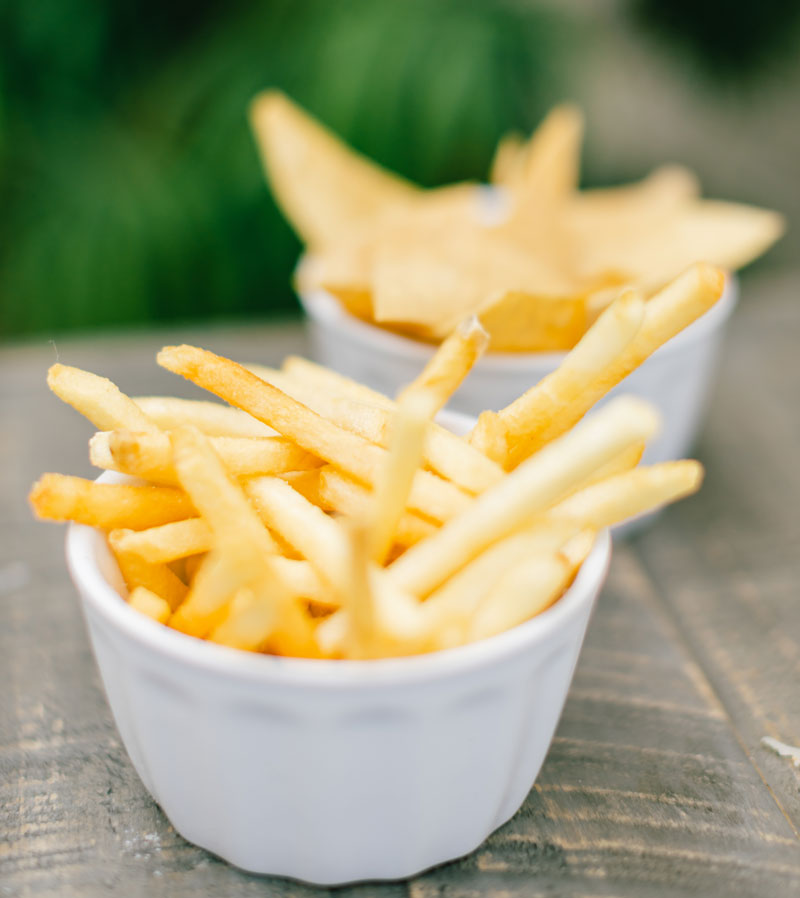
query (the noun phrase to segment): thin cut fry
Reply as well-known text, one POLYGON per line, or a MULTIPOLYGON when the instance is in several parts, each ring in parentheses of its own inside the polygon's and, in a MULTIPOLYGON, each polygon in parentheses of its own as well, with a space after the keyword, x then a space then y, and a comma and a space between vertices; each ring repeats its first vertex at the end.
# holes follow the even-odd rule
POLYGON ((384 562, 394 542, 398 524, 405 511, 412 485, 422 459, 424 442, 431 416, 434 412, 439 398, 435 393, 432 399, 426 394, 424 386, 415 391, 406 392, 399 398, 394 415, 390 449, 386 457, 383 470, 380 474, 374 492, 374 502, 370 518, 369 556, 380 565, 384 562))
MULTIPOLYGON (((307 364, 313 373, 307 382, 303 377, 297 379, 293 373, 277 372, 258 366, 248 366, 251 371, 324 417, 384 448, 388 448, 391 431, 391 412, 397 406, 386 398, 380 408, 365 397, 355 398, 357 391, 348 391, 346 387, 339 392, 336 378, 329 383, 323 375, 319 377, 320 384, 314 382, 316 365, 297 359, 302 371, 307 364)), ((502 468, 464 440, 433 421, 429 426, 423 454, 424 461, 431 470, 465 490, 477 494, 502 479, 502 468)))
POLYGON ((431 594, 422 606, 425 613, 431 620, 431 628, 434 633, 434 647, 440 649, 462 644, 466 641, 470 622, 479 604, 509 569, 524 560, 553 555, 574 531, 575 526, 570 522, 543 527, 541 524, 512 535, 491 546, 472 560, 431 594))
POLYGON ((415 380, 398 395, 398 404, 412 397, 422 397, 428 410, 428 417, 433 417, 448 401, 488 346, 489 336, 475 316, 471 316, 460 323, 451 335, 443 341, 429 362, 415 380))
POLYGON ((478 497, 467 511, 447 523, 429 539, 411 548, 389 567, 389 573, 400 586, 423 598, 486 547, 512 532, 567 493, 575 482, 579 482, 633 444, 648 439, 658 428, 658 418, 651 406, 632 397, 623 397, 611 403, 571 431, 541 450, 494 487, 478 497))
POLYGON ((116 544, 121 551, 134 554, 151 563, 167 563, 209 551, 213 543, 212 533, 204 518, 192 518, 138 531, 123 529, 114 531, 116 544))
POLYGON ((370 550, 371 542, 369 530, 365 524, 353 521, 349 527, 348 554, 349 566, 348 599, 347 603, 349 628, 346 649, 348 656, 356 659, 380 656, 381 652, 376 644, 377 628, 375 606, 370 577, 370 550))
MULTIPOLYGON (((209 436, 254 437, 276 436, 275 431, 271 428, 242 411, 220 403, 202 400, 190 400, 173 397, 152 396, 148 397, 134 397, 133 402, 162 430, 171 430, 178 426, 192 426, 209 436)), ((130 430, 137 430, 132 427, 126 427, 130 430)))
MULTIPOLYGON (((139 434, 124 430, 118 430, 107 433, 98 433, 90 441, 90 458, 95 465, 161 483, 174 484, 178 482, 172 460, 172 447, 167 433, 139 434)), ((268 437, 210 437, 210 443, 230 475, 236 477, 314 469, 322 462, 283 437, 272 436, 268 437)))
POLYGON ((161 597, 150 590, 142 586, 137 586, 131 592, 128 599, 128 604, 133 608, 161 624, 165 624, 169 618, 171 611, 169 604, 161 597))
MULTIPOLYGON (((158 362, 164 367, 191 380, 252 414, 294 441, 307 451, 335 465, 365 483, 375 485, 386 452, 353 433, 344 430, 233 362, 196 347, 164 347, 158 355, 158 362)), ((409 498, 409 506, 441 522, 466 509, 471 500, 455 486, 426 471, 417 471, 409 498)))
POLYGON ((55 363, 48 371, 47 383, 51 390, 65 402, 72 406, 87 418, 100 430, 112 430, 118 428, 126 428, 143 432, 158 433, 158 428, 130 397, 121 392, 110 380, 80 369, 55 363))
POLYGON ((619 357, 640 328, 645 314, 644 302, 634 290, 625 290, 615 302, 603 313, 557 369, 500 412, 483 411, 470 438, 471 443, 509 470, 543 443, 535 443, 536 435, 543 432, 556 436, 568 428, 574 421, 561 427, 560 420, 581 397, 590 384, 619 357))
POLYGON ((701 485, 703 473, 702 464, 693 460, 681 460, 637 468, 605 479, 576 492, 552 508, 546 516, 551 520, 574 521, 584 526, 600 529, 619 523, 696 492, 701 485))
POLYGON ((184 583, 163 563, 153 563, 145 560, 140 556, 124 549, 117 538, 118 531, 110 531, 108 543, 117 561, 120 571, 128 589, 132 591, 138 586, 142 586, 164 599, 171 609, 175 609, 186 596, 187 589, 184 583))
POLYGON ((186 518, 196 513, 187 495, 179 489, 157 486, 137 486, 125 484, 102 484, 79 477, 48 473, 43 475, 32 488, 29 499, 36 514, 41 518, 62 521, 69 520, 106 530, 121 528, 139 530, 186 518))
MULTIPOLYGON (((372 498, 370 491, 354 480, 331 466, 325 466, 319 472, 319 500, 322 508, 352 517, 364 517, 369 514, 372 498)), ((402 547, 410 546, 431 535, 438 528, 435 524, 410 511, 406 511, 399 519, 394 534, 395 542, 402 547)))
MULTIPOLYGON (((613 361, 597 372, 591 380, 587 379, 581 391, 565 395, 550 417, 544 416, 535 420, 527 418, 529 425, 521 435, 522 439, 506 450, 507 464, 513 465, 570 428, 577 421, 601 398, 664 343, 706 312, 721 296, 724 285, 724 276, 720 270, 703 263, 694 265, 646 303, 644 318, 634 337, 613 361)), ((517 411, 533 401, 525 395, 497 414, 501 420, 517 421, 512 426, 521 429, 523 417, 517 417, 517 411)), ((609 309, 595 324, 592 330, 613 310, 609 309)))
POLYGON ((509 569, 479 605, 472 619, 467 636, 468 641, 490 637, 525 622, 545 610, 562 594, 591 548, 595 536, 591 533, 579 543, 575 543, 568 558, 561 553, 525 558, 509 569))

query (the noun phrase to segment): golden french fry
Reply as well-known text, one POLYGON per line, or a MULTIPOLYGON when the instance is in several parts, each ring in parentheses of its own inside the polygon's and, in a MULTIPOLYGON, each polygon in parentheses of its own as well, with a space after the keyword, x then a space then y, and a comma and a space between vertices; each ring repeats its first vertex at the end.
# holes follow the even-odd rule
POLYGON ((264 523, 308 560, 323 580, 328 583, 335 596, 342 602, 346 590, 347 577, 345 567, 348 551, 346 534, 339 524, 307 500, 282 479, 271 477, 256 477, 243 482, 245 492, 256 512, 264 523))
MULTIPOLYGON (((366 517, 369 513, 372 501, 372 494, 368 489, 332 466, 325 466, 319 471, 318 493, 320 506, 326 510, 336 512, 351 517, 366 517)), ((399 519, 395 530, 394 537, 397 544, 402 547, 410 546, 431 535, 438 526, 413 512, 406 511, 399 519)))
POLYGON ((351 232, 387 206, 413 201, 419 191, 413 185, 379 167, 347 146, 319 123, 315 121, 279 91, 271 90, 259 94, 250 106, 250 120, 272 190, 283 212, 306 243, 313 247, 323 247, 336 241, 344 234, 351 232))
POLYGON ((647 302, 644 319, 638 332, 614 365, 602 372, 594 389, 603 389, 604 393, 642 363, 658 348, 702 315, 715 304, 722 294, 725 282, 724 274, 719 268, 703 263, 695 263, 647 302))
POLYGON ((187 596, 174 612, 168 622, 168 626, 187 634, 202 638, 213 632, 226 616, 228 605, 236 593, 255 579, 263 570, 261 565, 257 565, 250 556, 243 558, 229 551, 227 546, 225 553, 215 550, 208 553, 197 569, 187 596))
POLYGON ((137 531, 122 529, 114 531, 114 537, 118 548, 128 554, 135 554, 144 560, 153 564, 163 564, 209 551, 213 543, 212 533, 204 518, 191 518, 159 526, 137 531))
POLYGON ((636 468, 599 481, 576 492, 553 507, 547 514, 548 520, 573 521, 587 527, 601 529, 650 511, 658 507, 696 492, 701 485, 703 473, 702 464, 693 460, 681 460, 636 468))
POLYGON ((137 486, 125 484, 102 484, 79 477, 48 473, 43 475, 32 488, 29 499, 36 514, 41 518, 60 521, 70 520, 104 530, 123 528, 139 530, 186 518, 196 513, 188 496, 181 490, 169 487, 151 486, 137 486))
MULTIPOLYGON (((164 347, 158 354, 158 362, 164 367, 191 380, 262 420, 312 454, 333 464, 365 483, 375 484, 386 451, 327 420, 234 362, 193 346, 164 347)), ((471 499, 454 485, 427 471, 417 471, 409 498, 409 507, 440 521, 446 520, 470 505, 471 499)))
POLYGON ((430 618, 434 635, 433 647, 440 649, 462 644, 467 641, 470 623, 479 604, 509 569, 526 559, 552 556, 574 532, 575 526, 570 522, 550 524, 546 526, 538 525, 511 535, 491 546, 468 563, 437 589, 432 592, 422 606, 425 614, 430 618))
MULTIPOLYGON (((94 465, 115 470, 159 483, 174 484, 178 482, 172 460, 172 447, 167 433, 138 434, 123 430, 97 433, 90 441, 90 459, 94 465)), ((273 474, 312 469, 321 465, 320 461, 282 436, 265 437, 209 437, 211 445, 230 475, 236 477, 264 474, 273 474)))
POLYGON ((379 657, 381 653, 377 641, 377 631, 376 612, 370 577, 370 551, 372 543, 371 535, 366 524, 352 521, 349 528, 348 550, 348 580, 347 587, 348 631, 345 650, 348 657, 359 659, 379 657))
POLYGON ((131 592, 128 598, 128 604, 141 613, 162 624, 166 623, 171 613, 170 605, 160 596, 142 586, 137 586, 131 592))
POLYGON ((445 524, 431 537, 409 549, 387 569, 398 584, 413 594, 424 597, 486 547, 523 526, 525 522, 569 492, 572 485, 586 479, 592 472, 632 445, 648 438, 658 429, 658 417, 651 405, 631 397, 622 397, 609 404, 571 431, 542 449, 495 486, 475 499, 469 509, 445 524))
POLYGON ((275 566, 276 558, 269 558, 267 562, 267 574, 252 585, 239 589, 227 608, 226 616, 213 630, 208 637, 211 641, 245 650, 254 651, 265 649, 277 654, 285 654, 297 657, 319 657, 320 653, 314 638, 310 619, 275 566))
POLYGON ((487 348, 489 336, 476 317, 472 316, 460 322, 456 328, 441 344, 421 373, 398 396, 398 405, 415 397, 420 397, 425 403, 428 417, 433 417, 448 401, 477 361, 487 348))
MULTIPOLYGON (((370 405, 391 409, 394 401, 383 394, 325 367, 298 356, 289 356, 283 361, 282 370, 293 380, 306 386, 313 391, 352 399, 370 405)), ((248 366, 252 370, 258 372, 258 366, 248 366)), ((269 377, 263 378, 269 382, 269 377)))
POLYGON ((615 302, 603 313, 557 369, 500 412, 487 411, 482 413, 470 438, 471 444, 509 470, 547 441, 543 438, 537 439, 538 434, 558 436, 576 422, 571 420, 570 409, 579 404, 587 388, 620 356, 640 329, 645 313, 644 302, 634 290, 625 290, 615 302))
POLYGON ((200 566, 207 556, 205 552, 187 557, 184 561, 184 573, 187 584, 191 585, 200 566))
MULTIPOLYGON (((250 437, 276 436, 276 431, 242 411, 220 403, 202 400, 190 400, 173 397, 151 396, 133 398, 134 403, 162 430, 170 430, 178 426, 192 426, 209 436, 250 437)), ((135 432, 136 428, 128 427, 124 428, 135 432)))
POLYGON ((320 505, 319 492, 319 481, 321 468, 315 468, 310 470, 292 471, 284 472, 277 475, 281 479, 288 483, 293 489, 313 504, 320 505))
POLYGON ((258 651, 270 636, 275 625, 276 613, 274 603, 258 595, 250 587, 242 587, 236 593, 227 609, 227 614, 208 635, 208 641, 247 651, 258 651))
POLYGON ((525 622, 548 608, 561 595, 572 579, 577 568, 589 552, 594 540, 594 534, 590 534, 572 548, 569 559, 560 553, 524 558, 506 572, 479 604, 470 623, 467 640, 472 641, 492 636, 525 622))
POLYGON ((159 429, 137 405, 132 399, 124 394, 110 380, 80 369, 55 363, 48 371, 47 383, 51 390, 65 402, 73 407, 87 418, 100 430, 112 430, 118 428, 126 428, 144 432, 158 433, 159 429))
POLYGON ((185 584, 163 563, 154 563, 144 560, 140 555, 127 551, 118 538, 119 531, 111 530, 108 541, 128 590, 132 592, 138 586, 142 586, 164 599, 171 609, 175 609, 185 598, 187 591, 185 584))
MULTIPOLYGON (((329 380, 325 375, 326 370, 300 359, 295 359, 286 372, 278 372, 259 366, 248 366, 249 370, 326 418, 384 448, 389 446, 391 427, 391 413, 396 404, 378 394, 377 403, 371 401, 373 397, 349 389, 346 379, 334 374, 329 380)), ((503 478, 502 468, 468 443, 433 421, 429 426, 423 453, 424 462, 434 472, 470 493, 479 493, 503 478)))
POLYGON ((369 556, 379 564, 383 563, 394 543, 399 522, 405 511, 412 485, 422 460, 424 444, 431 416, 434 412, 440 398, 435 386, 431 388, 432 398, 427 394, 425 386, 420 386, 416 392, 408 391, 400 396, 392 420, 392 432, 389 451, 375 487, 373 505, 366 519, 370 521, 369 542, 369 556))

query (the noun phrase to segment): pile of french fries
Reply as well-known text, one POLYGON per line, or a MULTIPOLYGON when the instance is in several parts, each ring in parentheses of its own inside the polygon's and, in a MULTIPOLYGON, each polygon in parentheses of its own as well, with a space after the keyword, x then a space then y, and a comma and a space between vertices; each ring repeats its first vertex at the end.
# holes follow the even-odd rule
POLYGON ((489 178, 493 191, 469 182, 426 190, 400 178, 353 151, 281 93, 271 90, 254 98, 250 118, 272 191, 284 214, 307 248, 297 274, 297 289, 304 294, 322 287, 357 317, 422 340, 440 343, 466 315, 476 314, 490 336, 492 351, 562 351, 572 348, 624 285, 649 297, 698 259, 732 271, 758 257, 781 236, 785 224, 778 213, 742 205, 701 199, 695 175, 680 166, 662 166, 641 182, 610 189, 582 191, 578 189, 583 120, 580 111, 570 106, 555 107, 528 141, 511 134, 500 140, 489 178))
POLYGON ((627 288, 602 313, 558 369, 500 412, 484 412, 469 435, 457 437, 434 419, 487 346, 487 334, 475 318, 465 319, 441 345, 422 373, 393 400, 301 358, 288 358, 280 370, 241 365, 194 346, 168 346, 157 355, 158 364, 206 389, 227 404, 162 397, 130 398, 105 378, 57 363, 48 372, 48 386, 99 429, 89 442, 92 464, 135 479, 110 484, 50 473, 35 483, 29 499, 40 518, 74 521, 104 530, 128 590, 127 602, 138 611, 183 633, 241 649, 301 657, 367 659, 436 651, 486 638, 522 623, 551 606, 567 588, 590 551, 598 531, 696 491, 703 468, 692 459, 639 467, 645 443, 659 427, 651 406, 630 396, 615 399, 584 419, 585 412, 657 348, 706 311, 723 293, 724 274, 708 264, 696 264, 648 301, 627 288))

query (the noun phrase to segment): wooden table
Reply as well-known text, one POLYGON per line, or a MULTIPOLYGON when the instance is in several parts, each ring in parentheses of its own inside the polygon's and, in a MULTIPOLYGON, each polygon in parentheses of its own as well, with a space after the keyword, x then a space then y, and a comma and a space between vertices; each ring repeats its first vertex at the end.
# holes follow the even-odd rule
MULTIPOLYGON (((471 856, 403 884, 349 888, 342 894, 463 898, 470 896, 786 896, 800 893, 800 776, 790 763, 759 744, 765 734, 800 744, 800 515, 800 352, 800 272, 768 272, 749 280, 729 336, 712 411, 696 452, 709 469, 701 494, 668 510, 650 531, 616 547, 611 573, 599 604, 559 728, 541 775, 520 812, 471 856)), ((89 475, 86 447, 90 426, 46 392, 44 371, 55 358, 108 375, 133 394, 192 390, 154 365, 153 352, 165 342, 193 341, 237 358, 276 363, 286 352, 307 350, 302 328, 294 325, 162 331, 13 347, 0 350, 0 509, 0 896, 305 896, 321 892, 303 885, 244 874, 185 842, 172 828, 135 775, 111 721, 63 557, 63 528, 32 521, 26 491, 40 472, 50 469, 89 475)))

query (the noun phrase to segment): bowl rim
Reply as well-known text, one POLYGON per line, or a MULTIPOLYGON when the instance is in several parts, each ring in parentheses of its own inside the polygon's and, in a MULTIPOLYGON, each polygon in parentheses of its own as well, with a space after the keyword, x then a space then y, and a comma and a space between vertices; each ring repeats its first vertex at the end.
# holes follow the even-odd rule
MULTIPOLYGON (((406 657, 369 660, 304 659, 246 652, 192 637, 152 620, 129 606, 104 575, 97 560, 103 532, 90 526, 70 523, 65 546, 67 566, 80 595, 85 614, 90 611, 127 640, 137 643, 140 649, 190 668, 239 680, 322 688, 328 690, 346 687, 369 689, 444 678, 489 666, 517 653, 545 643, 555 634, 564 629, 601 590, 610 561, 611 539, 607 529, 600 532, 591 551, 568 590, 547 610, 512 629, 483 640, 450 649, 406 657)), ((106 472, 96 479, 101 482, 121 482, 122 476, 106 472)))
MULTIPOLYGON (((358 318, 347 311, 333 295, 320 287, 306 291, 298 291, 298 298, 307 316, 315 322, 328 327, 348 332, 362 343, 374 344, 374 350, 408 358, 423 364, 431 357, 437 346, 386 329, 358 318)), ((659 348, 654 355, 663 355, 680 351, 682 347, 701 339, 724 324, 732 312, 738 298, 738 279, 735 273, 727 273, 723 293, 710 309, 659 348)), ((561 364, 569 351, 552 351, 548 352, 488 352, 476 363, 476 370, 518 371, 533 368, 552 369, 561 364)))

